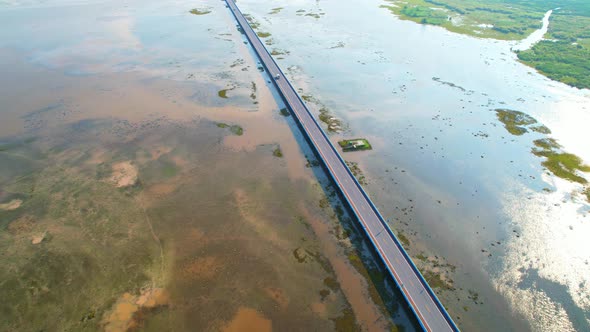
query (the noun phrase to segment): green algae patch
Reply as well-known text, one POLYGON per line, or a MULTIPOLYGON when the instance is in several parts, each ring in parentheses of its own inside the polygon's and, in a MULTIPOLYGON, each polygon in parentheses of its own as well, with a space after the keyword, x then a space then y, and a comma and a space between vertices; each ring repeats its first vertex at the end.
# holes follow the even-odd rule
MULTIPOLYGON (((529 129, 532 130, 532 128, 527 129, 528 126, 532 125, 537 123, 537 120, 525 113, 518 111, 506 109, 497 109, 495 110, 498 120, 503 123, 507 131, 513 135, 519 136, 527 133, 529 129)), ((536 127, 538 131, 538 127, 536 127)))
POLYGON ((255 30, 259 28, 260 27, 260 23, 249 14, 243 14, 243 15, 246 19, 253 30, 255 30))
POLYGON ((589 183, 586 179, 578 174, 578 172, 590 172, 590 166, 584 165, 579 157, 573 154, 553 151, 551 150, 533 150, 533 154, 548 158, 541 164, 544 166, 556 176, 575 182, 583 184, 589 183))
POLYGON ((229 98, 227 94, 230 91, 234 90, 236 88, 235 86, 231 86, 231 87, 219 90, 218 93, 218 97, 223 99, 227 99, 229 98))
POLYGON ((531 149, 534 155, 547 158, 541 164, 558 177, 582 184, 587 184, 589 181, 580 175, 580 172, 590 172, 590 166, 583 164, 583 161, 577 156, 573 154, 564 152, 560 150, 561 146, 552 138, 547 138, 543 139, 539 139, 534 141, 535 148, 531 149))
POLYGON ((284 8, 282 7, 278 7, 271 9, 271 10, 268 14, 272 15, 277 14, 284 8))
POLYGON ((217 127, 222 128, 229 128, 230 132, 232 132, 234 135, 241 136, 243 135, 243 129, 241 126, 237 125, 231 125, 223 123, 216 123, 217 127))
POLYGON ((277 146, 273 151, 273 156, 280 158, 284 157, 283 156, 282 150, 281 150, 280 146, 277 146))
POLYGON ((271 55, 275 56, 284 55, 289 55, 290 53, 289 51, 275 48, 273 48, 272 52, 271 50, 271 55))
POLYGON ((210 8, 201 8, 203 9, 193 8, 195 9, 191 9, 189 12, 194 15, 205 15, 211 13, 211 12, 210 8))
POLYGON ((263 38, 267 38, 271 36, 271 33, 267 32, 264 32, 260 31, 258 32, 257 33, 258 37, 263 38))
POLYGON ((233 89, 223 89, 218 91, 218 96, 221 98, 226 99, 228 98, 227 93, 229 91, 233 89))
POLYGON ((355 138, 357 139, 342 140, 338 142, 339 146, 341 147, 344 152, 358 151, 367 150, 371 150, 372 148, 371 144, 369 143, 367 139, 361 138, 355 138))
POLYGON ((542 139, 538 139, 533 142, 534 145, 539 148, 543 150, 545 150, 560 149, 561 147, 554 138, 544 138, 542 139))
POLYGON ((543 134, 551 134, 551 130, 547 127, 543 125, 539 125, 530 127, 529 128, 531 131, 543 134))

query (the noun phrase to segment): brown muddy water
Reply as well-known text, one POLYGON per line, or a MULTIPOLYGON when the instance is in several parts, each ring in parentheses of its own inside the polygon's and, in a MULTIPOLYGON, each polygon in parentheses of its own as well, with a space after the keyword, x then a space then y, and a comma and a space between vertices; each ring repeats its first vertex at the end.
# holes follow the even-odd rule
POLYGON ((5 28, 0 34, 0 244, 0 331, 125 331, 129 330, 220 331, 328 331, 414 329, 414 323, 363 241, 290 117, 281 116, 280 108, 221 2, 209 2, 195 15, 188 12, 199 4, 181 1, 165 5, 158 2, 61 1, 53 4, 31 1, 0 3, 0 17, 5 28))

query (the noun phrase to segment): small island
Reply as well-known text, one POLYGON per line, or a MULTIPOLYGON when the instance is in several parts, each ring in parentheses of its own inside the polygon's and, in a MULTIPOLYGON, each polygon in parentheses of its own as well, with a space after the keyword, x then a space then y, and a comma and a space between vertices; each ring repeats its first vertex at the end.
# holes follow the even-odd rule
POLYGON ((343 152, 347 152, 365 150, 371 150, 372 148, 371 144, 369 143, 367 139, 361 138, 355 138, 357 139, 342 140, 338 142, 343 151, 343 152))

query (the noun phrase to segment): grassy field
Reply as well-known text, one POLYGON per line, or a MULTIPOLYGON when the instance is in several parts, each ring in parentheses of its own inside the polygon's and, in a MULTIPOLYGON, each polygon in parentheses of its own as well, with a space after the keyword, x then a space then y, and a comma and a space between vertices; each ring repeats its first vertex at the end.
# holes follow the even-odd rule
POLYGON ((545 12, 554 9, 545 39, 528 50, 518 52, 519 59, 524 63, 533 67, 550 78, 580 88, 590 88, 590 2, 582 0, 571 0, 567 1, 547 0, 534 1, 516 0, 387 0, 389 4, 382 6, 401 18, 419 23, 441 26, 450 31, 485 38, 509 40, 518 40, 523 39, 535 30, 541 27, 541 20, 545 12))

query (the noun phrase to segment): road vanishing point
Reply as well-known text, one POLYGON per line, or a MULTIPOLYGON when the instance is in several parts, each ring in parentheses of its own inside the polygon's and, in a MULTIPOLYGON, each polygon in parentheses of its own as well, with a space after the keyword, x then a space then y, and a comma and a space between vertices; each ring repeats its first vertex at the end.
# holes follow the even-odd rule
POLYGON ((238 8, 233 0, 224 0, 268 73, 275 87, 294 116, 306 137, 309 141, 360 224, 415 315, 422 328, 426 331, 460 331, 416 267, 379 212, 338 153, 318 123, 314 118, 238 8))

